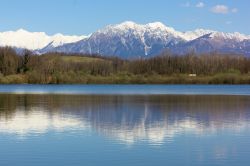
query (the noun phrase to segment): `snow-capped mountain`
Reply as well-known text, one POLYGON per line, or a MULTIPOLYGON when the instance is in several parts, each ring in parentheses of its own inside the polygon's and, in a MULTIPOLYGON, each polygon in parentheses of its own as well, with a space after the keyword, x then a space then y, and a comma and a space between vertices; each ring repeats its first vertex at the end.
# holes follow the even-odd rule
POLYGON ((110 25, 92 34, 92 35, 85 39, 75 43, 66 44, 53 49, 51 50, 59 52, 76 53, 101 54, 102 55, 115 55, 123 58, 144 57, 150 57, 158 54, 166 50, 170 51, 177 54, 184 54, 190 51, 196 51, 199 53, 215 51, 219 51, 227 53, 229 52, 236 53, 249 54, 249 46, 250 36, 245 35, 238 33, 224 33, 211 30, 199 29, 192 31, 182 32, 178 31, 159 22, 151 23, 143 25, 128 21, 115 25, 110 25))
POLYGON ((187 52, 206 53, 212 52, 225 53, 232 53, 245 55, 249 56, 250 54, 250 36, 245 35, 235 32, 237 33, 228 33, 218 32, 214 31, 202 36, 198 38, 185 43, 178 44, 171 48, 172 53, 179 54, 186 54, 187 52))
POLYGON ((172 28, 167 27, 161 23, 157 22, 144 25, 137 24, 133 22, 125 22, 120 24, 108 26, 94 33, 88 38, 77 43, 64 45, 60 47, 55 48, 54 50, 60 52, 86 53, 93 54, 112 55, 116 55, 127 58, 131 57, 142 56, 149 56, 157 54, 161 52, 163 48, 167 48, 169 44, 170 45, 174 45, 181 42, 185 42, 186 40, 183 33, 176 31, 172 28))
POLYGON ((22 29, 15 32, 6 32, 0 33, 0 46, 10 46, 18 48, 26 48, 32 50, 34 50, 40 54, 48 52, 82 53, 89 54, 99 54, 105 56, 118 56, 122 58, 127 58, 150 57, 157 55, 166 50, 176 54, 185 54, 191 51, 199 53, 219 52, 224 53, 233 53, 242 54, 250 56, 250 36, 238 33, 239 32, 231 33, 227 33, 203 29, 199 29, 192 31, 182 32, 178 31, 159 22, 149 23, 144 25, 135 23, 130 21, 127 21, 120 24, 110 25, 93 33, 88 36, 65 36, 61 34, 57 34, 53 36, 49 36, 42 32, 28 32, 22 29))
POLYGON ((52 36, 50 36, 43 32, 29 32, 23 29, 20 29, 16 31, 9 31, 0 33, 0 46, 8 46, 17 48, 21 49, 25 49, 34 50, 41 49, 45 47, 50 44, 54 47, 56 47, 60 46, 64 44, 76 42, 81 40, 85 38, 85 36, 66 36, 61 34, 57 34, 52 36))
POLYGON ((79 42, 72 44, 67 44, 60 47, 55 48, 54 51, 62 52, 85 53, 93 54, 112 55, 118 55, 122 57, 129 57, 142 55, 143 56, 151 55, 160 53, 163 50, 161 49, 166 47, 170 44, 176 44, 180 42, 184 42, 185 40, 182 33, 176 31, 172 28, 167 27, 161 23, 157 22, 144 25, 140 25, 133 22, 123 22, 125 23, 105 27, 105 28, 94 33, 88 38, 79 42))

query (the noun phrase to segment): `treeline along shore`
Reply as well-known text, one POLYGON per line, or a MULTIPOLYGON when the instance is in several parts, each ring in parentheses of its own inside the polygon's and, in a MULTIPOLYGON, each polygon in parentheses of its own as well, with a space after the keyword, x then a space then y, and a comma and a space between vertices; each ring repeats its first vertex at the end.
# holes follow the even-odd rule
POLYGON ((9 47, 0 47, 0 83, 3 84, 250 84, 250 58, 238 55, 223 55, 214 53, 198 55, 193 53, 181 56, 172 55, 167 52, 155 57, 144 59, 125 60, 114 57, 104 57, 96 55, 71 54, 57 53, 49 53, 41 55, 37 55, 27 50, 17 55, 16 51, 9 47))

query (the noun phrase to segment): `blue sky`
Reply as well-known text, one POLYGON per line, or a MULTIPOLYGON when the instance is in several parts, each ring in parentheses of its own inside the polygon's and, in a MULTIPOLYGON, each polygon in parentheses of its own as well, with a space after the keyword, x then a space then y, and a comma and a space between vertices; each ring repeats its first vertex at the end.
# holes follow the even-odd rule
POLYGON ((74 34, 78 35, 83 34, 88 34, 109 24, 114 24, 126 21, 134 21, 138 23, 145 23, 159 21, 178 30, 182 31, 193 30, 197 28, 201 28, 210 29, 228 32, 232 32, 236 31, 247 34, 250 34, 250 0, 164 0, 1 0, 0 3, 1 8, 0 13, 0 31, 15 30, 22 28, 32 31, 43 31, 49 34, 53 34, 59 32, 65 34, 74 34))

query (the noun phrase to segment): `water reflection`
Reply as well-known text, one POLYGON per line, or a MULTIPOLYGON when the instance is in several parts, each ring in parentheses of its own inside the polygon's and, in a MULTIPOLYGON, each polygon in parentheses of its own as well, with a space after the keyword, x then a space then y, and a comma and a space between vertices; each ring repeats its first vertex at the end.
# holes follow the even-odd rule
POLYGON ((1 116, 0 119, 0 132, 5 133, 16 134, 19 136, 26 136, 30 134, 42 134, 47 132, 50 130, 54 130, 58 132, 62 132, 68 130, 72 130, 81 128, 85 128, 85 126, 83 122, 74 117, 65 117, 57 114, 51 115, 47 112, 44 111, 39 108, 35 108, 28 112, 28 113, 22 110, 16 110, 15 114, 10 118, 5 118, 1 116))
MULTIPOLYGON (((13 134, 19 137, 25 138, 35 134, 43 134, 51 132, 76 132, 84 134, 86 130, 94 132, 113 140, 128 144, 133 144, 137 142, 144 141, 156 145, 160 145, 166 142, 171 141, 177 136, 186 135, 194 135, 198 137, 203 137, 224 132, 232 132, 236 134, 250 129, 250 97, 244 96, 149 96, 74 96, 52 95, 0 95, 0 135, 5 134, 13 134)), ((219 157, 224 155, 224 149, 219 149, 215 152, 219 157)))

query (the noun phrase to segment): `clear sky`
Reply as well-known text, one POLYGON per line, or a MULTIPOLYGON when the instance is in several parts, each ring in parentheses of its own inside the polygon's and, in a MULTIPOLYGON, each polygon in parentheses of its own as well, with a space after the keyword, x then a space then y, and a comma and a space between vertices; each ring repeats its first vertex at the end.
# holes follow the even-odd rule
POLYGON ((250 0, 164 0, 0 0, 0 31, 15 30, 22 28, 31 31, 43 31, 49 34, 59 33, 68 34, 74 34, 78 35, 82 34, 86 35, 109 24, 116 24, 125 21, 133 21, 139 23, 145 23, 159 21, 178 30, 182 31, 193 30, 199 28, 211 29, 228 32, 232 32, 236 31, 250 35, 250 0))

